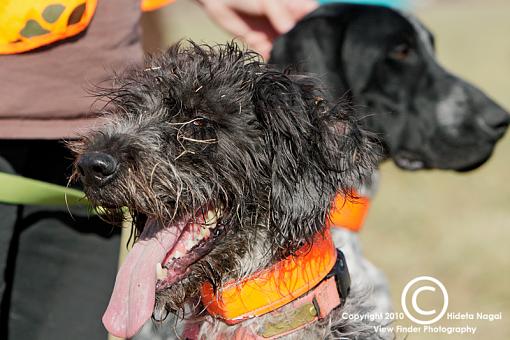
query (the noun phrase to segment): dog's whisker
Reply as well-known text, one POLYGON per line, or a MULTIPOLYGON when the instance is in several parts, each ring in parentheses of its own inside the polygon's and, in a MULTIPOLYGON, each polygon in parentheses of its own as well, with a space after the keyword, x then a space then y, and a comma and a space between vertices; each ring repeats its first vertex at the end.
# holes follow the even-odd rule
POLYGON ((191 138, 183 136, 178 137, 182 140, 184 140, 198 143, 211 144, 217 143, 217 139, 209 139, 203 140, 191 138))
POLYGON ((160 163, 161 162, 159 162, 155 164, 151 172, 150 177, 149 185, 152 189, 153 185, 153 177, 156 170, 156 169, 160 163))
POLYGON ((182 122, 167 122, 166 124, 170 125, 171 126, 175 125, 178 126, 188 125, 189 124, 202 119, 203 118, 195 118, 188 121, 182 122))
POLYGON ((183 150, 174 160, 176 161, 180 158, 187 154, 188 153, 194 154, 193 153, 193 152, 187 150, 183 150))
POLYGON ((155 67, 151 67, 144 69, 144 72, 151 71, 153 71, 161 69, 161 67, 159 66, 153 66, 155 67))

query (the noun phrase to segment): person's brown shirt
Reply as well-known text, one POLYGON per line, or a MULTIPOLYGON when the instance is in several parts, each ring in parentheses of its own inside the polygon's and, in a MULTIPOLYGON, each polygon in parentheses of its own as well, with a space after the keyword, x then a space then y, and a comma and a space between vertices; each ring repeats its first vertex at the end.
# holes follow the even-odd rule
POLYGON ((90 109, 95 100, 88 91, 96 85, 107 85, 107 80, 111 78, 113 70, 121 70, 125 65, 142 60, 142 52, 139 36, 138 24, 140 16, 139 0, 99 0, 96 12, 87 30, 78 36, 26 53, 0 56, 0 139, 50 139, 71 138, 95 124, 95 120, 90 118, 90 109))

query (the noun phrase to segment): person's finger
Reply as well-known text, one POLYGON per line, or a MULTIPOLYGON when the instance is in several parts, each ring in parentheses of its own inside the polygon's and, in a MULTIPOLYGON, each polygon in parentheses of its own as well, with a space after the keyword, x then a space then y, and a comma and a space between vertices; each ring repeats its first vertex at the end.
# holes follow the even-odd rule
POLYGON ((288 12, 285 5, 283 1, 267 0, 261 0, 266 15, 273 26, 279 33, 284 33, 290 30, 294 26, 295 21, 292 17, 291 13, 288 12))
POLYGON ((262 56, 266 61, 269 56, 272 46, 271 39, 266 33, 252 31, 245 36, 244 39, 248 46, 253 50, 262 55, 262 56))
POLYGON ((208 14, 217 23, 223 28, 235 36, 245 36, 251 29, 245 21, 233 10, 219 1, 212 0, 214 1, 201 0, 200 2, 208 14))
POLYGON ((261 0, 266 15, 275 29, 281 34, 288 32, 295 24, 298 20, 311 11, 317 8, 318 4, 313 0, 261 0))
POLYGON ((299 20, 307 14, 316 9, 319 5, 317 1, 313 0, 283 0, 286 4, 287 9, 291 14, 295 20, 299 20))
POLYGON ((222 2, 227 6, 231 8, 236 11, 247 14, 255 16, 259 16, 264 15, 263 7, 259 0, 206 0, 209 1, 218 1, 222 2))

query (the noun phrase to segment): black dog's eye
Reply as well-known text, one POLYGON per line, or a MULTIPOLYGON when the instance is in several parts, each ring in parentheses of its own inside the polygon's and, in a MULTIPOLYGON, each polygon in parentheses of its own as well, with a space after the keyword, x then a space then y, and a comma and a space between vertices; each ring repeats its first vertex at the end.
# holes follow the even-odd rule
POLYGON ((389 53, 389 57, 395 60, 402 61, 406 60, 411 54, 412 52, 412 48, 408 44, 402 43, 393 48, 389 53))

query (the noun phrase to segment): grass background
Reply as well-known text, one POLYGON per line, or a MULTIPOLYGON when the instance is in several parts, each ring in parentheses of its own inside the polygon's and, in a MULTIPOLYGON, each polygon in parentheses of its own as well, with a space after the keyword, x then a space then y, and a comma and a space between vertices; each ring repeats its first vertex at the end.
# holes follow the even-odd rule
MULTIPOLYGON (((437 324, 445 326, 478 326, 476 336, 436 334, 409 334, 407 339, 510 339, 510 189, 508 178, 510 174, 510 133, 497 146, 492 159, 480 169, 466 174, 438 171, 404 172, 388 162, 382 165, 380 189, 374 201, 365 227, 361 234, 366 256, 386 273, 390 281, 396 311, 401 311, 399 299, 403 288, 408 281, 419 275, 430 275, 442 281, 448 290, 450 299, 449 312, 472 312, 503 313, 503 321, 452 321, 444 319, 437 324)), ((506 108, 510 110, 510 2, 506 0, 451 0, 447 1, 429 1, 413 10, 435 35, 439 60, 445 67, 477 85, 506 108)), ((192 1, 180 0, 165 9, 143 16, 146 50, 154 51, 182 38, 191 38, 198 41, 223 42, 231 38, 212 24, 192 1)), ((420 301, 425 307, 434 305, 432 296, 429 301, 420 301)), ((398 334, 399 339, 405 338, 406 334, 398 334)))

